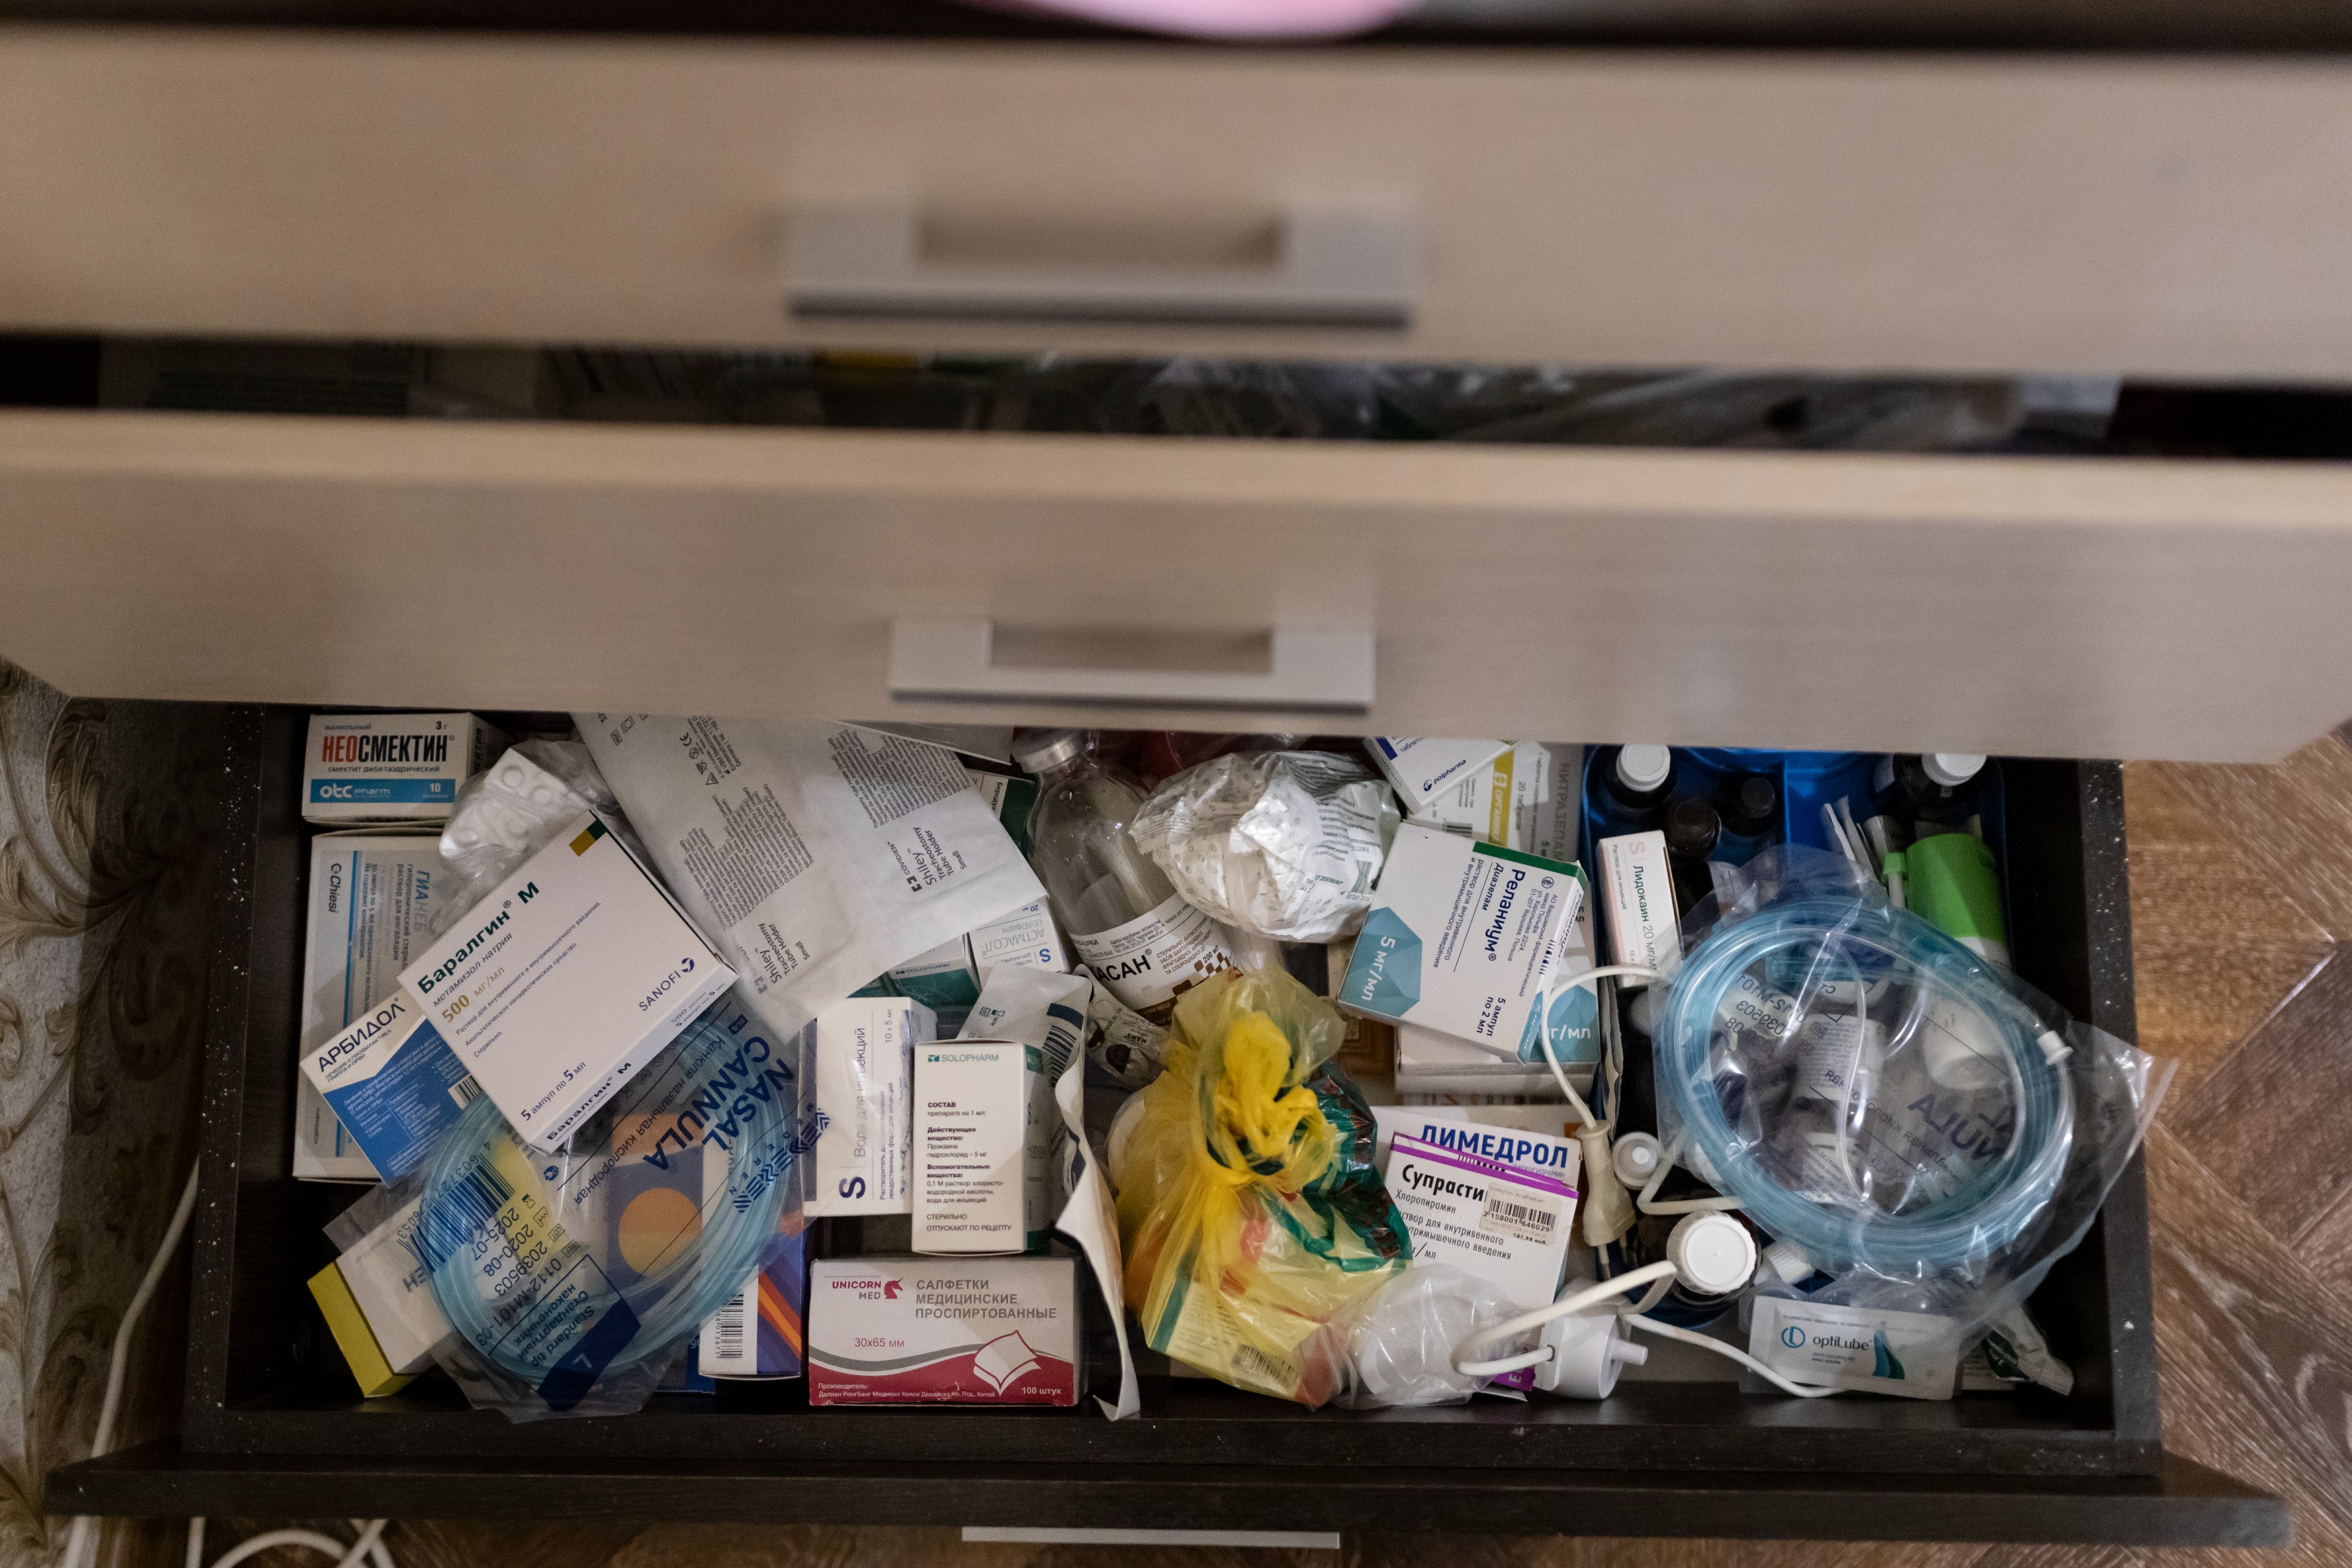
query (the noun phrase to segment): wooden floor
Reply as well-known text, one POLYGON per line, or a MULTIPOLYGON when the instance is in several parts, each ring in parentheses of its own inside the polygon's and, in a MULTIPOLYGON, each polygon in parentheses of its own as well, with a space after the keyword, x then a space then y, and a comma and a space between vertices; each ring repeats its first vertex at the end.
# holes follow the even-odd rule
POLYGON ((2148 1146, 2165 1436, 2168 1447, 2294 1499, 2298 1544, 2281 1552, 1586 1540, 1349 1537, 1341 1553, 964 1546, 952 1530, 397 1523, 389 1536, 403 1568, 793 1568, 951 1562, 975 1568, 1069 1568, 1083 1562, 1130 1568, 1364 1568, 1369 1565, 1679 1568, 1705 1563, 1807 1568, 2114 1568, 2124 1563, 2352 1565, 2352 1142, 2343 1132, 2352 1092, 2352 961, 2337 961, 2338 945, 2352 937, 2352 744, 2333 735, 2276 768, 2133 764, 2126 769, 2141 1044, 2182 1064, 2148 1146))

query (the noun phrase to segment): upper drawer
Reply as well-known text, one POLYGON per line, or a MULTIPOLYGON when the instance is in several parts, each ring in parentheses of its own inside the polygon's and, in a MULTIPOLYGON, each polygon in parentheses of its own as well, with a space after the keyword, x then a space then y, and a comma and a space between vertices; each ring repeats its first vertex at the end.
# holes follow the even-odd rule
POLYGON ((519 709, 834 713, 936 722, 1017 710, 1025 720, 1149 727, 1319 729, 1337 708, 1371 732, 1634 737, 1684 742, 2238 759, 2273 757, 2342 719, 2352 699, 2352 467, 2314 464, 1735 452, 18 412, 0 416, 0 652, 79 695, 519 709))
POLYGON ((2315 61, 1373 48, 1255 54, 1167 46, 669 41, 9 28, 0 43, 0 326, 452 340, 1071 349, 2281 377, 2352 378, 2351 64, 2315 61))

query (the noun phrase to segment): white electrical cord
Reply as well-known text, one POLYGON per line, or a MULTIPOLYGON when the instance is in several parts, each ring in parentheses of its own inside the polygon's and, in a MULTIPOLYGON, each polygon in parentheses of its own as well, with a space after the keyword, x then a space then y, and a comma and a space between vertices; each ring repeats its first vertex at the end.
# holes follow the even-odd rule
MULTIPOLYGON (((100 1412, 89 1458, 97 1458, 110 1450, 123 1392, 133 1331, 156 1292, 191 1219, 199 1187, 200 1165, 192 1167, 173 1215, 149 1267, 117 1326, 100 1412)), ((380 1539, 388 1521, 367 1521, 356 1544, 350 1546, 320 1532, 300 1530, 271 1531, 240 1544, 216 1561, 212 1568, 230 1568, 258 1553, 280 1545, 307 1547, 338 1558, 338 1568, 353 1568, 372 1556, 376 1568, 394 1568, 380 1539)), ((77 1515, 72 1521, 58 1568, 83 1568, 95 1548, 95 1518, 77 1515)), ((192 1518, 185 1561, 188 1568, 201 1568, 205 1520, 192 1518)))
MULTIPOLYGON (((337 1558, 337 1568, 354 1568, 373 1552, 380 1562, 385 1561, 379 1540, 388 1521, 381 1519, 368 1521, 358 1541, 350 1546, 324 1533, 299 1529, 285 1529, 265 1532, 245 1541, 215 1561, 211 1568, 233 1568, 251 1557, 280 1546, 306 1548, 337 1558)), ((192 1518, 188 1563, 192 1568, 200 1562, 204 1521, 192 1518)))
MULTIPOLYGON (((192 1167, 172 1219, 147 1270, 119 1322, 111 1352, 108 1379, 89 1458, 100 1458, 110 1449, 122 1393, 133 1329, 154 1294, 192 1215, 198 1187, 200 1165, 192 1167)), ((94 1549, 95 1520, 89 1516, 76 1516, 71 1524, 59 1568, 80 1568, 94 1549)))
MULTIPOLYGON (((1548 1306, 1527 1312, 1493 1328, 1475 1331, 1454 1347, 1453 1366, 1462 1376, 1492 1377, 1539 1364, 1552 1358, 1550 1346, 1488 1361, 1464 1362, 1463 1353, 1477 1345, 1518 1335, 1639 1286, 1655 1285, 1651 1300, 1671 1286, 1677 1271, 1672 1262, 1660 1261, 1562 1297, 1548 1306)), ((1619 1321, 1631 1327, 1706 1349, 1729 1358, 1795 1397, 1816 1398, 1840 1392, 1836 1388, 1801 1384, 1790 1381, 1730 1343, 1643 1316, 1633 1309, 1622 1309, 1619 1321)))
MULTIPOLYGON (((1655 1196, 1664 1180, 1675 1168, 1682 1146, 1680 1136, 1664 1146, 1657 1167, 1636 1197, 1636 1207, 1642 1213, 1654 1215, 1736 1211, 1744 1206, 1739 1199, 1725 1196, 1655 1201, 1655 1196)), ((1653 1301, 1639 1309, 1646 1311, 1653 1301)))
POLYGON ((1465 1349, 1499 1339, 1509 1339, 1639 1286, 1663 1279, 1670 1282, 1676 1271, 1672 1262, 1660 1261, 1559 1298, 1545 1307, 1530 1310, 1493 1328, 1475 1331, 1454 1347, 1453 1365, 1464 1376, 1496 1376, 1549 1360, 1553 1352, 1547 1346, 1497 1360, 1465 1363, 1461 1359, 1465 1349))
POLYGON ((1795 1384, 1731 1344, 1712 1337, 1643 1316, 1629 1315, 1621 1320, 1632 1327, 1706 1349, 1727 1357, 1750 1370, 1790 1394, 1806 1398, 1821 1397, 1839 1392, 1837 1388, 1795 1384))

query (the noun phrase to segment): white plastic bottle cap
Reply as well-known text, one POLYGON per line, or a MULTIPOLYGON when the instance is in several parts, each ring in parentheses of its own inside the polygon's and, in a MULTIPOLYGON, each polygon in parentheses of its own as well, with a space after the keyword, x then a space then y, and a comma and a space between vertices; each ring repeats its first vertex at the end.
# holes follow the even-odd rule
POLYGON ((1671 748, 1660 745, 1628 745, 1621 748, 1616 763, 1617 777, 1630 791, 1642 792, 1655 789, 1669 778, 1672 769, 1671 748))
POLYGON ((1810 1277, 1814 1270, 1812 1263, 1801 1247, 1788 1240, 1779 1240, 1764 1248, 1759 1277, 1767 1273, 1782 1283, 1792 1286, 1810 1277))
POLYGON ((1660 1142, 1653 1134, 1633 1131, 1620 1135, 1614 1142, 1612 1152, 1612 1165, 1620 1182, 1628 1188, 1638 1191, 1644 1186, 1658 1169, 1662 1155, 1660 1142))
POLYGON ((1923 770, 1932 782, 1946 787, 1958 787, 1969 782, 1984 766, 1988 759, 1983 753, 1926 753, 1922 758, 1923 770))
POLYGON ((1740 1222, 1723 1213, 1692 1213, 1676 1224, 1667 1238, 1667 1258, 1675 1267, 1680 1282, 1696 1294, 1711 1296, 1727 1295, 1747 1286, 1754 1276, 1759 1254, 1753 1237, 1740 1222))

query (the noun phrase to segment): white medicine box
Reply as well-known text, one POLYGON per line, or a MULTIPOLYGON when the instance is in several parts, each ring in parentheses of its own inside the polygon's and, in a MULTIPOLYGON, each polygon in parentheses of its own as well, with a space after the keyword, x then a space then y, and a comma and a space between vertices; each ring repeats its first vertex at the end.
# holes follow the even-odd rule
POLYGON ((460 784, 483 769, 508 744, 506 736, 470 712, 394 714, 314 714, 310 720, 305 754, 300 813, 307 821, 332 825, 446 822, 453 811, 460 784))

